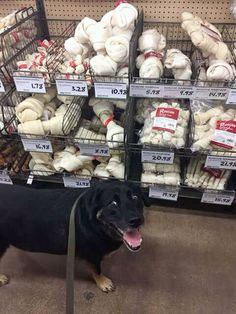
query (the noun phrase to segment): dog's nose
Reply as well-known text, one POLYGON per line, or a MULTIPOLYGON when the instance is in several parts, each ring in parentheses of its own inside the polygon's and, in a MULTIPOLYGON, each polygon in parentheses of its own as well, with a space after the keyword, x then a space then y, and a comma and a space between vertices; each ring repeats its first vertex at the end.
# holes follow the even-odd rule
POLYGON ((132 219, 128 222, 128 224, 129 226, 134 228, 139 227, 142 223, 142 219, 140 218, 134 218, 132 219))

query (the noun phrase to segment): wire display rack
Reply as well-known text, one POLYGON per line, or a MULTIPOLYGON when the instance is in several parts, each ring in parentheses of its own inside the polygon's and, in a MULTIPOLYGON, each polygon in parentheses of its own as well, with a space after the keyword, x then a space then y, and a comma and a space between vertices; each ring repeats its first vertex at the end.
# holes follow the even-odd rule
POLYGON ((14 22, 12 26, 5 29, 0 35, 0 50, 1 54, 0 67, 0 77, 3 83, 10 83, 12 74, 11 73, 12 69, 16 66, 15 59, 15 55, 24 48, 33 40, 39 35, 38 19, 38 15, 36 11, 31 7, 16 11, 13 18, 14 22))
MULTIPOLYGON (((175 85, 198 86, 203 86, 219 88, 222 87, 235 87, 235 81, 218 81, 200 80, 199 75, 201 66, 204 65, 204 61, 200 53, 192 43, 189 36, 181 27, 181 23, 175 22, 147 22, 149 21, 143 23, 143 29, 138 31, 137 38, 141 35, 142 31, 148 29, 155 28, 159 33, 164 35, 166 39, 166 46, 165 50, 174 48, 179 50, 189 57, 192 62, 192 78, 188 80, 174 79, 172 74, 169 70, 165 68, 162 77, 158 79, 150 78, 139 78, 138 69, 134 66, 131 72, 130 83, 133 84, 158 85, 175 85)), ((236 24, 215 24, 221 33, 223 41, 226 43, 233 57, 234 57, 234 41, 236 30, 236 24)), ((137 56, 139 55, 139 50, 137 48, 132 51, 130 62, 135 65, 137 56)), ((232 65, 235 69, 235 64, 232 59, 232 65)))

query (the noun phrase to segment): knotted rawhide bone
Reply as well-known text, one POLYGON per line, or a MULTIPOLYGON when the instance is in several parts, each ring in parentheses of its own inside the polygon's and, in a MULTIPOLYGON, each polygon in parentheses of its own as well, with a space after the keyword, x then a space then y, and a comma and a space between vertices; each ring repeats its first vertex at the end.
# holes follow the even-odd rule
POLYGON ((154 78, 158 79, 162 76, 163 72, 163 66, 161 60, 161 59, 163 56, 164 55, 159 52, 155 52, 157 51, 149 50, 151 51, 146 51, 144 54, 144 59, 141 60, 143 61, 142 63, 139 61, 141 64, 139 71, 139 76, 142 78, 154 78))
POLYGON ((150 50, 158 51, 162 51, 165 49, 166 45, 166 39, 163 34, 158 33, 156 29, 150 29, 145 31, 144 31, 140 37, 138 42, 140 51, 143 52, 150 50))

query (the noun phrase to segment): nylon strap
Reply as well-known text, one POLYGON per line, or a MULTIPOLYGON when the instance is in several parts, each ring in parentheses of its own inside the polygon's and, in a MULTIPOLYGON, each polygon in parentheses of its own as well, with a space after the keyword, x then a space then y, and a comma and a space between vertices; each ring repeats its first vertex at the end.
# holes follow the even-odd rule
POLYGON ((75 253, 76 246, 75 229, 75 212, 78 202, 81 198, 87 191, 87 190, 80 194, 79 196, 75 201, 72 208, 70 216, 69 227, 68 243, 67 250, 67 255, 66 276, 66 314, 74 314, 74 275, 75 253))

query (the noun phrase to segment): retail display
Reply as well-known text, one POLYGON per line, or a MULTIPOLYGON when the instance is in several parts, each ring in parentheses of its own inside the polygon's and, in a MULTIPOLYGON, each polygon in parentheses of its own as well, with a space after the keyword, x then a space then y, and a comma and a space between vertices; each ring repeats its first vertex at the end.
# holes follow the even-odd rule
MULTIPOLYGON (((33 174, 41 180, 63 182, 63 178, 73 176, 90 180, 116 179, 137 182, 145 188, 157 185, 164 186, 163 190, 175 187, 181 196, 188 197, 192 193, 199 197, 199 191, 235 189, 231 174, 235 168, 236 148, 236 114, 234 92, 236 74, 234 53, 235 41, 235 26, 224 24, 214 25, 193 13, 185 12, 188 8, 184 6, 177 22, 160 22, 157 15, 156 22, 144 22, 142 9, 124 0, 119 0, 111 10, 105 9, 97 20, 91 18, 92 14, 80 14, 81 19, 73 21, 68 16, 62 21, 46 19, 42 22, 41 17, 32 10, 24 9, 25 15, 20 10, 0 19, 0 79, 1 106, 0 111, 0 135, 8 140, 16 140, 18 144, 10 144, 8 151, 5 146, 0 153, 1 168, 16 176, 33 174), (207 156, 224 158, 223 166, 213 160, 214 169, 205 166, 207 156), (39 141, 42 150, 26 148, 27 142, 39 141), (45 142, 50 142, 52 149, 45 149, 45 142), (39 85, 44 81, 45 95, 39 85), (24 87, 18 88, 17 78, 24 87), (20 92, 15 91, 14 80, 16 85, 20 92), (7 63, 6 58, 12 57, 7 63)), ((235 6, 231 5, 233 14, 235 6)))

